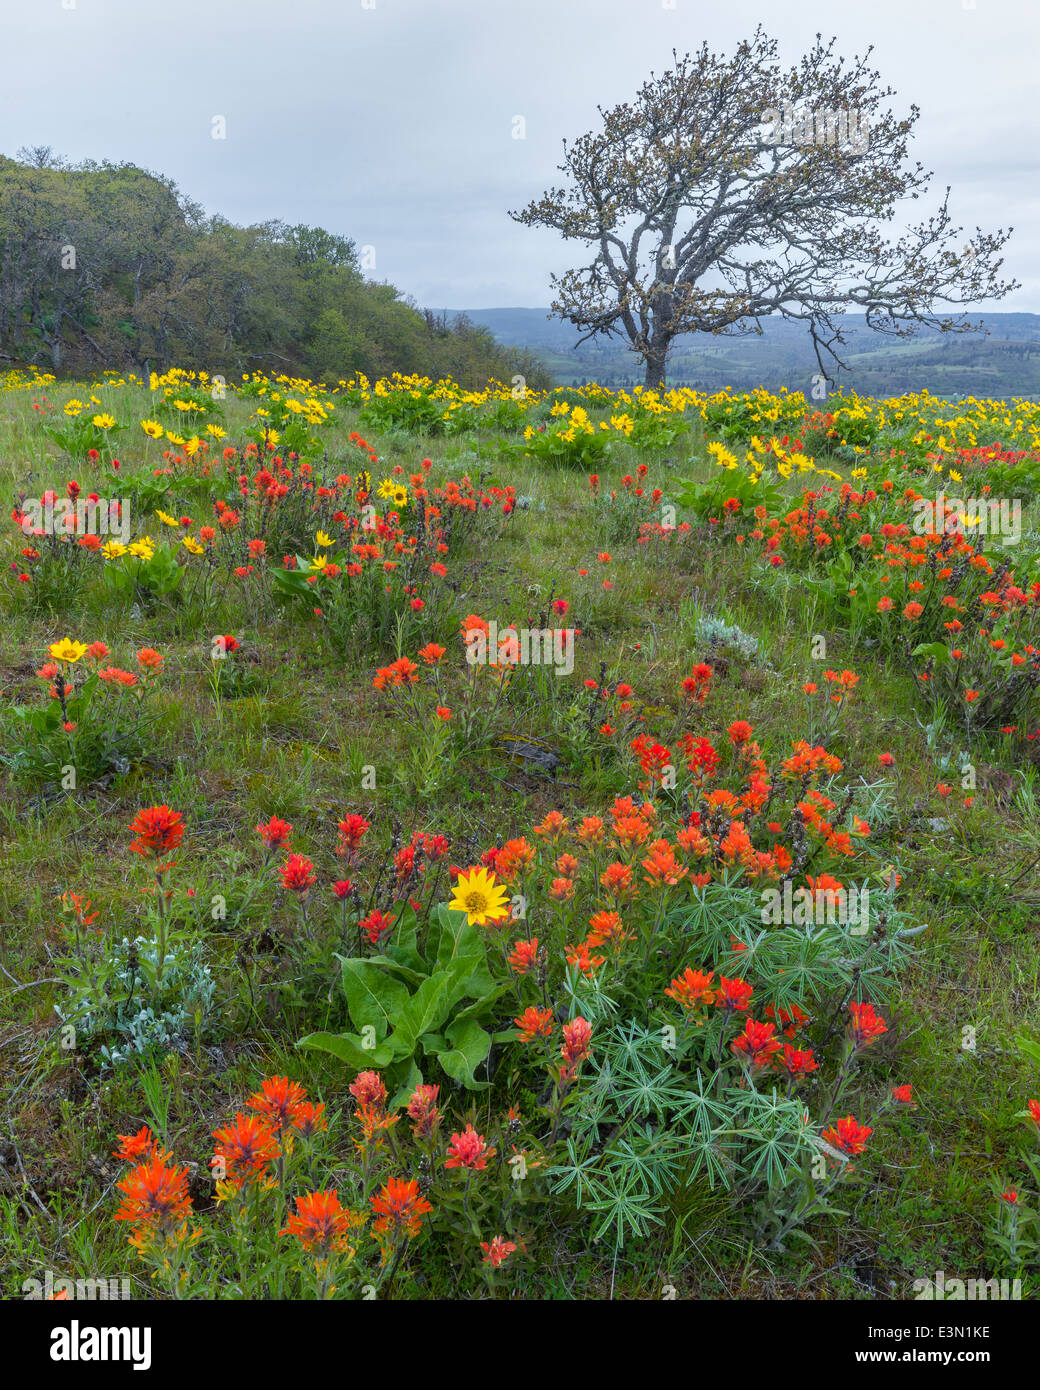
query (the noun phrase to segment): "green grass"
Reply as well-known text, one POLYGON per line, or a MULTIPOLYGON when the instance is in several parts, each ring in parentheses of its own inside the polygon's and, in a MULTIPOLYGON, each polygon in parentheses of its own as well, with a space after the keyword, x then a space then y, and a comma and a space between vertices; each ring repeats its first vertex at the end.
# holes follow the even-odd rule
MULTIPOLYGON (((67 889, 88 894, 95 910, 130 935, 143 911, 125 829, 140 806, 163 802, 184 810, 190 826, 179 868, 205 906, 216 893, 228 896, 228 923, 199 922, 216 966, 224 1028, 164 1061, 170 1146, 205 1163, 212 1131, 264 1075, 286 1072, 341 1105, 351 1076, 333 1059, 295 1049, 300 1034, 340 1022, 338 1001, 262 970, 247 989, 238 965, 240 948, 264 930, 271 894, 245 904, 233 881, 254 824, 277 812, 296 826, 295 847, 333 868, 328 848, 336 814, 360 808, 374 826, 439 829, 473 852, 527 830, 551 807, 594 809, 625 789, 624 777, 590 759, 550 780, 499 754, 424 763, 422 747, 371 690, 375 659, 332 663, 313 628, 247 611, 233 599, 184 639, 171 621, 130 617, 116 630, 93 600, 86 615, 30 612, 11 583, 0 641, 0 688, 9 699, 27 698, 49 642, 68 635, 130 649, 147 642, 166 654, 152 766, 85 797, 42 802, 33 789, 10 780, 0 802, 0 1262, 8 1295, 39 1271, 131 1275, 140 1294, 148 1284, 113 1223, 114 1138, 149 1119, 140 1077, 132 1067, 102 1075, 92 1057, 54 1054, 58 897, 67 889), (235 632, 255 661, 257 692, 218 707, 206 682, 209 631, 235 632), (376 767, 376 789, 362 790, 364 767, 376 767)), ((539 1253, 511 1285, 520 1298, 659 1297, 668 1283, 683 1297, 830 1299, 898 1295, 936 1269, 976 1272, 992 1258, 993 1180, 1018 1181, 1024 1128, 1013 1115, 1038 1088, 1035 1068, 1015 1049, 1015 1033, 1040 1034, 1036 801, 1033 771, 1011 766, 1012 795, 981 789, 970 813, 937 802, 938 765, 916 712, 914 680, 857 653, 841 632, 827 632, 827 662, 812 659, 815 613, 760 584, 755 564, 729 549, 692 544, 688 564, 651 565, 640 547, 607 534, 590 505, 586 478, 508 458, 493 471, 530 501, 492 549, 456 561, 457 610, 520 623, 533 620, 551 593, 572 599, 583 567, 598 585, 597 551, 610 549, 612 590, 574 603, 584 622, 574 680, 597 675, 601 661, 651 704, 673 704, 678 683, 702 655, 694 642, 693 603, 756 635, 765 660, 748 674, 735 666, 717 677, 709 727, 749 718, 763 747, 782 749, 806 733, 808 700, 800 687, 828 666, 850 666, 862 676, 855 700, 827 742, 853 773, 876 779, 878 750, 896 751, 893 821, 877 851, 899 864, 911 913, 927 925, 916 960, 898 983, 890 1033, 871 1057, 869 1087, 912 1081, 918 1105, 886 1125, 840 1197, 848 1218, 812 1225, 815 1244, 781 1257, 752 1248, 724 1197, 700 1197, 667 1229, 622 1251, 588 1242, 580 1213, 545 1228, 539 1253)), ((5 492, 100 478, 60 458, 29 418, 28 403, 13 392, 0 399, 0 484, 5 492)), ((410 470, 424 455, 453 477, 472 443, 365 434, 382 455, 410 470)), ((512 732, 559 745, 551 699, 520 696, 512 732)), ((430 1258, 401 1287, 405 1296, 452 1297, 459 1286, 451 1262, 430 1258)), ((698 436, 690 434, 663 458, 647 458, 652 485, 697 473, 698 436)), ((603 472, 606 487, 635 465, 632 453, 603 472)), ((342 409, 332 438, 343 442, 356 421, 342 409)), ((127 392, 101 392, 122 414, 127 415, 127 392)), ((1001 752, 984 746, 975 757, 999 768, 1001 752)), ((245 408, 228 403, 230 434, 245 408)))

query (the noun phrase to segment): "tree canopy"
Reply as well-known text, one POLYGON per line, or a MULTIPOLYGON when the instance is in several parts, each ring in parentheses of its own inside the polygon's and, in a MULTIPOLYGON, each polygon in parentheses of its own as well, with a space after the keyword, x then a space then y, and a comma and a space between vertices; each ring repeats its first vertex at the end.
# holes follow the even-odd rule
POLYGON ((552 384, 532 355, 499 347, 490 332, 467 321, 419 310, 390 285, 365 279, 354 242, 324 229, 273 221, 245 228, 206 213, 169 179, 127 163, 93 162, 70 166, 44 146, 0 159, 0 355, 12 363, 43 366, 62 375, 112 368, 145 372, 176 366, 228 373, 259 369, 334 381, 363 371, 370 378, 396 371, 455 377, 463 386, 483 386, 490 376, 506 380, 519 371, 533 388, 552 384))
POLYGON ((671 342, 680 334, 698 331, 720 334, 753 333, 766 315, 805 321, 824 375, 841 362, 843 312, 864 312, 869 327, 906 337, 924 323, 949 331, 972 326, 941 311, 1002 297, 1018 284, 1000 280, 1000 253, 1011 231, 976 232, 968 243, 948 211, 949 188, 934 212, 895 236, 886 233, 902 202, 923 196, 932 175, 906 156, 919 108, 899 119, 885 104, 891 95, 865 57, 846 61, 818 36, 813 47, 786 71, 780 66, 777 43, 759 29, 727 58, 703 46, 695 55, 673 55, 673 68, 643 84, 634 101, 601 111, 602 128, 565 145, 561 171, 568 180, 512 215, 520 223, 550 227, 594 252, 591 263, 554 277, 554 310, 591 336, 623 335, 645 365, 647 386, 663 384, 671 342))

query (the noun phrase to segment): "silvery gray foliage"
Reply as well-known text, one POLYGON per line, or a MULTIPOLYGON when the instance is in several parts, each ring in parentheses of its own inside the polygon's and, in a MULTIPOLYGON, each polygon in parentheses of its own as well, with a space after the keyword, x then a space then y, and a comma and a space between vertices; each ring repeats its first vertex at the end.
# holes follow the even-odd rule
POLYGON ((756 637, 743 631, 739 626, 728 624, 713 616, 705 614, 698 617, 695 629, 696 641, 711 653, 727 651, 736 655, 746 662, 759 662, 761 658, 760 646, 756 637))
POLYGON ((158 982, 159 947, 157 940, 138 937, 133 942, 137 962, 131 963, 131 941, 126 937, 114 950, 103 987, 93 978, 83 979, 66 1005, 54 1007, 61 1022, 74 1026, 78 1048, 100 1042, 99 1054, 106 1067, 116 1067, 132 1059, 180 1046, 197 1018, 205 1020, 211 1013, 215 988, 209 966, 204 963, 201 943, 171 946, 166 952, 158 982))

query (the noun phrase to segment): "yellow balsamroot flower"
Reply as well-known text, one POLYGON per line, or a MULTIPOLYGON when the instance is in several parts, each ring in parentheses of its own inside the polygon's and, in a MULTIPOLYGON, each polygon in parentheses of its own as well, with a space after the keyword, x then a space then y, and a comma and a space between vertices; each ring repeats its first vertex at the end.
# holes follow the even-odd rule
POLYGON ((218 440, 225 438, 227 433, 224 429, 219 426, 210 424, 212 425, 207 426, 207 433, 212 437, 218 440))
POLYGON ((164 433, 164 427, 160 422, 152 420, 146 419, 140 422, 142 430, 151 438, 156 439, 162 438, 164 433))
POLYGON ((102 553, 106 559, 112 560, 120 558, 128 553, 127 547, 119 542, 115 541, 108 541, 102 548, 102 553))
POLYGON ((323 571, 329 563, 327 555, 322 554, 313 558, 309 565, 310 571, 323 571))
POLYGON ((153 557, 156 547, 155 543, 150 536, 146 536, 132 543, 129 547, 129 553, 134 556, 145 560, 149 560, 153 557))
POLYGON ((737 468, 737 460, 734 454, 718 441, 707 444, 707 452, 714 460, 717 465, 731 471, 737 468))
POLYGON ((550 409, 550 416, 558 416, 568 414, 570 407, 568 401, 559 401, 550 409))
POLYGON ((182 447, 185 443, 184 438, 171 431, 167 430, 165 434, 167 441, 178 447, 182 447))
POLYGON ((857 468, 852 471, 850 476, 854 479, 862 479, 867 477, 867 468, 857 468))
POLYGON ((91 423, 96 427, 103 430, 108 430, 114 427, 116 423, 115 418, 107 412, 93 416, 91 423))
POLYGON ((156 517, 164 524, 173 528, 179 529, 179 524, 178 520, 162 510, 156 509, 156 517))
POLYGON ((958 482, 962 481, 962 475, 957 471, 951 468, 948 473, 948 477, 953 481, 958 482))
POLYGON ((194 457, 203 447, 203 442, 198 436, 194 436, 186 442, 183 447, 185 452, 188 457, 194 457))
POLYGON ((407 489, 402 485, 398 485, 392 493, 390 499, 395 507, 399 510, 407 506, 409 499, 409 495, 407 489))
POLYGON ((321 530, 318 530, 316 537, 316 544, 321 547, 328 548, 334 545, 334 539, 321 530))
POLYGON ((205 553, 205 547, 197 541, 192 536, 184 536, 181 542, 184 548, 190 553, 194 555, 201 555, 205 553))
POLYGON ((483 866, 460 873, 456 881, 452 898, 448 905, 449 909, 466 913, 468 925, 484 926, 504 922, 510 915, 508 898, 504 886, 496 882, 495 875, 483 866))
POLYGON ((77 662, 88 650, 87 644, 82 643, 66 638, 49 646, 49 654, 56 660, 71 663, 77 662))
POLYGON ((175 408, 182 412, 189 412, 198 408, 196 406, 193 402, 180 400, 174 400, 173 404, 175 408))
POLYGON ((83 403, 76 399, 70 399, 66 404, 64 408, 64 413, 69 416, 74 418, 80 414, 84 408, 83 403))

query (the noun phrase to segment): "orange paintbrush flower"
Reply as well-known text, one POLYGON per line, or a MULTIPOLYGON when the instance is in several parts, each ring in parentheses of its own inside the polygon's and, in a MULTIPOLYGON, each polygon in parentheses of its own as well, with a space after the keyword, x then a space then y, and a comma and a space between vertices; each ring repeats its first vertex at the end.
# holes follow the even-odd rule
POLYGON ((363 1225, 364 1217, 341 1206, 336 1189, 295 1197, 296 1213, 288 1216, 286 1226, 279 1234, 294 1236, 305 1251, 315 1254, 319 1259, 325 1259, 332 1253, 353 1253, 350 1237, 351 1230, 363 1225))
POLYGON ((260 1091, 251 1096, 247 1102, 251 1108, 260 1112, 270 1123, 276 1134, 293 1123, 306 1094, 304 1087, 283 1077, 276 1077, 263 1081, 260 1091))
POLYGON ((137 1228, 131 1241, 142 1248, 157 1238, 174 1239, 182 1227, 192 1205, 188 1189, 187 1168, 166 1163, 166 1155, 154 1152, 136 1167, 116 1186, 123 1194, 123 1202, 114 1219, 131 1221, 137 1228))
POLYGON ((236 1187, 263 1177, 270 1163, 278 1156, 279 1151, 275 1132, 264 1119, 238 1113, 233 1124, 213 1133, 218 1145, 210 1166, 217 1170, 223 1169, 228 1180, 236 1187))
POLYGON ((713 986, 714 972, 695 971, 688 966, 683 974, 673 979, 669 987, 664 990, 665 995, 674 999, 686 1010, 692 1012, 709 1005, 714 1001, 715 995, 713 986))
POLYGON ((181 813, 172 811, 166 804, 141 810, 129 828, 135 837, 130 846, 131 851, 146 857, 157 856, 167 853, 181 843, 183 835, 183 818, 181 813))
POLYGON ((421 1229, 423 1216, 433 1210, 431 1206, 421 1195, 418 1181, 397 1179, 390 1177, 378 1193, 370 1198, 371 1207, 377 1218, 372 1229, 377 1235, 389 1237, 392 1241, 403 1235, 410 1239, 418 1235, 421 1229))

